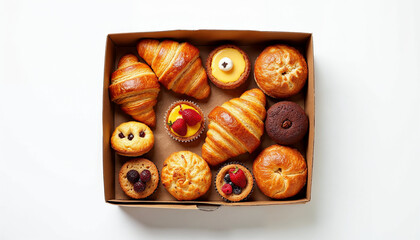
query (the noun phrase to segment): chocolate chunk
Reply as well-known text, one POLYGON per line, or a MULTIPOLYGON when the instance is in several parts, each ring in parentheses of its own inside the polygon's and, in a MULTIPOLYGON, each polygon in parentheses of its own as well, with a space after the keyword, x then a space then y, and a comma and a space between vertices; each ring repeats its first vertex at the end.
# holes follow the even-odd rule
POLYGON ((132 140, 134 137, 134 135, 130 133, 128 136, 128 140, 132 140))

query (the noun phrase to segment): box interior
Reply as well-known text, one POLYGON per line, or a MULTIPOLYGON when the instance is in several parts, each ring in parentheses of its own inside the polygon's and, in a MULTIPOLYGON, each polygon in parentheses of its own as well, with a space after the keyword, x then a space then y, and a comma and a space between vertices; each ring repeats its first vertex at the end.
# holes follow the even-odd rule
MULTIPOLYGON (((137 206, 180 208, 198 208, 204 210, 212 209, 211 206, 230 205, 241 206, 264 205, 273 205, 309 202, 311 194, 315 111, 313 51, 312 34, 304 33, 212 30, 199 30, 193 31, 177 30, 175 31, 116 34, 110 34, 107 38, 104 75, 103 104, 103 156, 105 200, 110 204, 137 206), (156 127, 152 128, 155 138, 155 144, 153 149, 142 157, 146 158, 154 162, 160 172, 164 161, 171 153, 183 150, 188 150, 196 153, 201 156, 201 147, 205 140, 208 123, 207 116, 213 108, 233 98, 238 97, 245 91, 257 87, 253 75, 254 61, 264 48, 272 44, 283 43, 290 45, 298 49, 306 58, 308 65, 308 80, 306 85, 299 94, 287 99, 276 99, 267 97, 266 109, 281 100, 289 100, 301 104, 309 118, 309 130, 304 140, 292 146, 300 151, 305 157, 308 167, 308 177, 306 186, 296 196, 282 200, 273 200, 263 195, 255 184, 253 192, 248 201, 236 203, 229 203, 222 201, 214 187, 213 183, 207 194, 194 201, 178 201, 170 195, 160 183, 156 192, 146 200, 134 200, 125 195, 119 186, 118 173, 121 166, 130 158, 118 155, 110 147, 110 137, 114 128, 123 122, 133 120, 130 116, 122 112, 118 106, 109 100, 108 88, 111 74, 115 69, 119 59, 124 55, 130 53, 134 54, 143 62, 136 52, 135 44, 142 38, 171 39, 178 41, 187 41, 199 48, 201 60, 205 62, 209 53, 217 46, 228 43, 233 43, 243 49, 249 56, 251 63, 251 73, 246 83, 236 89, 230 90, 225 90, 218 88, 209 81, 211 89, 210 98, 200 101, 185 95, 180 95, 167 90, 162 86, 155 109, 157 120, 156 127), (169 106, 175 101, 183 99, 193 101, 201 107, 206 117, 206 129, 198 139, 190 143, 179 143, 171 139, 166 132, 164 125, 164 115, 169 106)), ((246 153, 227 161, 240 161, 251 170, 253 161, 263 149, 274 144, 265 132, 261 139, 261 146, 251 154, 246 153)), ((211 167, 214 180, 218 167, 211 167)))

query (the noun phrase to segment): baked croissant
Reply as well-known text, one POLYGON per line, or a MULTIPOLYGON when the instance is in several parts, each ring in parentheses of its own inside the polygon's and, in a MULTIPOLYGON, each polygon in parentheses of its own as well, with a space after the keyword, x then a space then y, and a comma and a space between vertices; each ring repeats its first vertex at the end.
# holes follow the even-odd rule
POLYGON ((225 161, 230 158, 234 157, 246 152, 252 153, 260 144, 260 139, 264 131, 264 121, 266 114, 265 106, 266 100, 264 93, 258 89, 253 89, 245 92, 238 98, 234 98, 215 108, 209 113, 209 128, 205 142, 202 147, 202 157, 211 165, 216 165, 225 161))
POLYGON ((129 54, 122 57, 119 61, 118 66, 116 71, 112 73, 111 80, 111 84, 109 88, 111 100, 120 105, 122 110, 133 117, 134 119, 144 123, 150 127, 154 127, 156 122, 156 116, 153 108, 157 102, 157 98, 160 88, 157 78, 153 71, 146 64, 139 62, 137 57, 131 54, 129 54))
POLYGON ((143 58, 154 71, 162 84, 168 89, 181 94, 185 94, 193 97, 197 99, 203 99, 208 97, 210 93, 210 88, 207 81, 207 76, 205 70, 202 65, 198 49, 192 45, 186 42, 180 43, 170 40, 165 40, 161 42, 151 39, 143 39, 137 45, 137 49, 139 56, 143 58))

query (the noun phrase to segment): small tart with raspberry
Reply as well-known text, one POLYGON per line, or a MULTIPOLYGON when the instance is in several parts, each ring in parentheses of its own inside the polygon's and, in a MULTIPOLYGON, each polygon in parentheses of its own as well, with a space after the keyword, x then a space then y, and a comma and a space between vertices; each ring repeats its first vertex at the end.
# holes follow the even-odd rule
POLYGON ((224 201, 231 202, 237 202, 247 200, 253 190, 254 182, 252 173, 244 166, 239 163, 229 163, 222 166, 219 170, 216 175, 215 182, 215 187, 217 191, 224 201))
POLYGON ((205 127, 205 118, 203 113, 201 109, 197 104, 190 101, 184 100, 179 100, 181 101, 174 102, 168 109, 166 113, 164 121, 165 127, 169 136, 175 140, 181 142, 190 142, 195 140, 199 138, 205 127))
POLYGON ((244 83, 248 78, 250 72, 251 64, 248 56, 243 50, 236 46, 231 44, 220 46, 213 50, 209 55, 206 62, 206 71, 209 78, 217 87, 224 89, 233 89, 238 87, 244 83))

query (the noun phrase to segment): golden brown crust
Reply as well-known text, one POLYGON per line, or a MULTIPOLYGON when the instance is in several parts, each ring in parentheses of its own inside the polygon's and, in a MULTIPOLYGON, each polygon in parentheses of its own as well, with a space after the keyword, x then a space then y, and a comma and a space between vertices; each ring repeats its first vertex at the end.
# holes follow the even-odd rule
POLYGON ((218 87, 224 89, 233 89, 238 87, 244 83, 248 78, 250 72, 251 66, 250 61, 248 56, 243 50, 236 46, 231 44, 226 44, 228 45, 223 45, 218 47, 211 52, 208 57, 206 63, 206 69, 207 75, 212 82, 218 87), (238 80, 231 82, 227 83, 220 81, 215 77, 213 76, 212 71, 212 63, 214 55, 219 51, 226 48, 233 48, 237 50, 241 53, 244 58, 245 62, 245 69, 244 71, 238 79, 238 80))
POLYGON ((189 151, 179 151, 171 154, 164 162, 161 177, 162 183, 169 193, 178 200, 194 200, 205 194, 211 186, 212 175, 208 164, 198 155, 189 151))
POLYGON ((148 125, 154 128, 156 120, 155 113, 153 108, 157 102, 156 100, 160 90, 160 86, 156 76, 150 68, 145 64, 138 61, 137 57, 129 53, 121 58, 118 64, 118 69, 112 73, 111 80, 111 85, 109 86, 110 96, 111 100, 120 105, 121 109, 135 119, 148 125))
POLYGON ((242 94, 240 98, 235 98, 212 110, 209 115, 209 128, 205 142, 202 147, 202 157, 211 165, 216 165, 222 163, 228 159, 239 155, 246 152, 253 152, 259 146, 261 137, 264 131, 264 121, 266 113, 265 108, 266 99, 264 93, 258 89, 252 89, 242 94))
POLYGON ((127 156, 139 156, 144 154, 148 152, 153 148, 154 144, 154 137, 153 133, 150 128, 146 125, 139 122, 131 121, 120 124, 114 131, 111 138, 111 145, 114 150, 120 155, 127 156), (130 141, 129 137, 131 133, 133 137, 130 141), (118 136, 121 134, 122 137, 118 136))
POLYGON ((232 202, 236 202, 241 201, 247 198, 251 193, 253 189, 253 177, 251 173, 247 168, 240 164, 234 164, 236 163, 232 164, 229 164, 222 167, 218 172, 216 176, 215 183, 215 185, 216 189, 221 197, 227 200, 232 202), (235 168, 237 167, 243 171, 247 180, 247 185, 243 188, 241 193, 237 195, 235 194, 226 195, 222 190, 222 186, 225 184, 224 177, 228 172, 230 168, 235 168))
POLYGON ((200 137, 201 133, 204 131, 205 125, 205 118, 203 113, 200 107, 196 104, 192 102, 186 101, 182 101, 182 100, 174 103, 169 107, 166 113, 165 118, 164 125, 165 123, 165 128, 170 136, 174 139, 180 142, 190 142, 195 140, 200 137), (178 136, 171 131, 169 127, 168 122, 169 115, 173 109, 174 108, 180 105, 183 104, 193 107, 199 114, 202 118, 201 125, 199 129, 194 135, 187 137, 178 136))
POLYGON ((210 88, 207 81, 207 76, 201 62, 199 55, 199 50, 188 42, 180 43, 170 40, 159 41, 150 39, 142 39, 137 45, 137 49, 139 54, 152 68, 158 77, 160 82, 168 89, 177 93, 189 95, 197 99, 203 99, 208 97, 210 93, 210 88))
POLYGON ((254 71, 254 77, 257 84, 267 95, 276 98, 286 98, 296 94, 302 89, 306 82, 308 74, 307 64, 303 56, 295 48, 285 45, 274 45, 266 48, 258 57, 255 62, 254 71))
POLYGON ((126 195, 132 198, 137 199, 142 199, 147 197, 153 194, 158 187, 159 179, 159 175, 158 170, 154 164, 154 163, 146 159, 142 158, 133 159, 125 163, 121 168, 119 174, 119 182, 122 189, 126 195), (145 169, 149 170, 151 174, 151 180, 146 183, 146 189, 140 193, 135 191, 132 183, 128 181, 127 176, 128 171, 132 170, 136 170, 139 174, 145 169))
POLYGON ((295 149, 289 147, 277 145, 272 145, 262 151, 253 163, 253 171, 257 185, 262 192, 268 197, 276 199, 282 199, 294 196, 303 188, 306 183, 307 175, 307 166, 304 157, 295 149))

